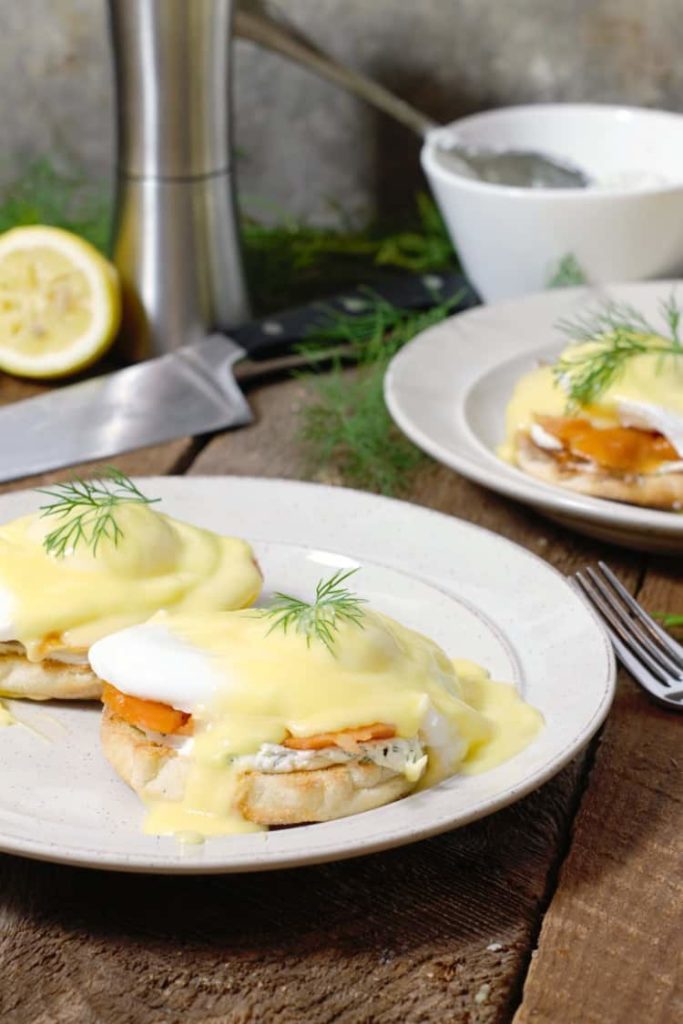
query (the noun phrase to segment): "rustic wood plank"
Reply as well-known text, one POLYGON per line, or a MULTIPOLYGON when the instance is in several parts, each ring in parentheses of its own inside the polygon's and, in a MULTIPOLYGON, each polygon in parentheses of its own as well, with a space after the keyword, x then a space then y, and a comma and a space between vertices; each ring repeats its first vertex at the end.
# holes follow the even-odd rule
MULTIPOLYGON (((669 1024, 683 1019, 683 961, 680 950, 683 931, 683 876, 681 869, 683 825, 683 773, 681 769, 681 715, 659 709, 622 673, 618 695, 601 740, 587 790, 576 819, 571 848, 560 875, 559 884, 546 915, 515 1024, 622 1024, 626 1023, 669 1024)), ((649 609, 682 612, 683 602, 680 574, 661 560, 655 562, 639 597, 649 609)))
POLYGON ((44 384, 34 381, 18 379, 0 372, 0 405, 7 404, 27 398, 33 397, 37 395, 51 390, 50 385, 44 384))
POLYGON ((300 411, 307 397, 306 386, 300 381, 292 379, 281 382, 271 382, 251 387, 248 393, 249 402, 255 417, 255 423, 248 428, 231 431, 215 436, 198 454, 188 471, 188 475, 205 475, 228 474, 301 479, 307 477, 305 453, 296 438, 300 411))
POLYGON ((182 473, 194 450, 194 442, 190 439, 182 439, 165 444, 141 449, 136 451, 117 456, 113 459, 94 461, 15 481, 0 484, 0 493, 22 489, 28 489, 71 478, 75 475, 92 476, 112 464, 130 476, 165 475, 175 473, 182 473))

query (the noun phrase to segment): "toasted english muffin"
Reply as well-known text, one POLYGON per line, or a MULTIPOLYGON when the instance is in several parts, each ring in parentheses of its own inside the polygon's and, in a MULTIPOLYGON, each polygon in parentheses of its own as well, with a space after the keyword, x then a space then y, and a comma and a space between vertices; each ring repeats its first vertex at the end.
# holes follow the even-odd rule
POLYGON ((564 463, 557 459, 552 450, 547 450, 535 444, 527 431, 518 431, 515 440, 515 460, 520 469, 543 482, 566 488, 582 494, 641 506, 674 511, 683 509, 683 472, 652 474, 623 474, 582 465, 579 461, 564 463))
MULTIPOLYGON (((265 826, 292 825, 332 820, 379 807, 406 795, 417 783, 383 766, 357 761, 327 767, 276 773, 248 770, 239 775, 236 807, 247 820, 265 826)), ((119 776, 141 797, 181 800, 190 763, 169 745, 153 739, 105 707, 101 728, 102 743, 105 755, 119 776)))
POLYGON ((69 663, 47 658, 37 662, 28 661, 21 643, 0 643, 0 695, 5 697, 38 700, 66 699, 70 700, 97 699, 101 694, 101 681, 97 678, 88 664, 69 663))

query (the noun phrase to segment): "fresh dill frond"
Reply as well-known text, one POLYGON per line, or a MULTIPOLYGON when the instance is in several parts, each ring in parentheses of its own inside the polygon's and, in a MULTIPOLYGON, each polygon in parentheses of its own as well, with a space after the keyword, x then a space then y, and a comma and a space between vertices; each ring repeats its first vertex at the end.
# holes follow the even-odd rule
POLYGON ((110 196, 108 190, 63 159, 56 162, 51 159, 41 158, 29 162, 15 179, 7 183, 0 191, 0 233, 15 227, 39 224, 49 225, 69 230, 81 236, 101 250, 106 251, 109 242, 111 213, 110 196))
POLYGON ((278 592, 274 595, 275 599, 271 607, 260 610, 261 614, 272 621, 267 635, 280 628, 286 634, 290 629, 305 636, 308 647, 314 638, 321 643, 334 655, 335 634, 341 622, 349 622, 363 629, 364 612, 362 606, 366 602, 344 586, 347 580, 356 573, 358 569, 344 571, 340 570, 327 580, 321 580, 317 583, 314 601, 309 603, 293 596, 278 592))
POLYGON ((414 472, 426 461, 426 456, 401 433, 392 421, 384 400, 384 377, 391 357, 418 333, 446 318, 463 299, 463 291, 425 311, 417 312, 398 308, 368 290, 368 312, 353 316, 330 310, 326 322, 317 328, 304 349, 308 355, 320 351, 321 343, 346 345, 357 367, 352 371, 346 370, 344 361, 338 357, 327 375, 303 377, 314 400, 302 408, 299 436, 306 447, 310 472, 331 474, 352 486, 389 495, 405 493, 414 472))
POLYGON ((161 500, 147 498, 127 476, 114 467, 109 467, 103 476, 90 480, 79 478, 47 488, 38 488, 39 492, 54 500, 39 507, 42 517, 56 517, 61 523, 45 537, 43 543, 47 553, 62 558, 82 543, 96 556, 99 545, 103 540, 110 540, 116 546, 124 535, 116 519, 116 509, 125 504, 153 504, 161 500))
POLYGON ((426 192, 419 192, 416 197, 418 224, 415 230, 408 230, 387 233, 382 239, 381 235, 375 257, 376 264, 396 266, 415 273, 443 270, 455 265, 457 261, 446 225, 434 200, 426 192))
POLYGON ((653 612, 652 615, 661 622, 664 627, 672 629, 678 629, 683 627, 683 614, 653 612))
POLYGON ((309 472, 320 478, 391 496, 405 493, 415 472, 427 461, 427 457, 402 434, 392 421, 384 400, 383 387, 386 363, 382 362, 374 366, 346 372, 339 366, 330 374, 310 381, 315 400, 302 408, 299 435, 305 446, 309 472))
POLYGON ((587 283, 587 278, 578 261, 573 254, 567 253, 559 262, 556 269, 548 281, 547 287, 552 289, 581 286, 587 283))
MULTIPOLYGON (((561 319, 556 326, 575 341, 593 341, 603 337, 608 337, 617 330, 635 335, 661 336, 661 330, 650 322, 640 311, 630 304, 613 301, 606 301, 596 308, 575 316, 561 319)), ((673 295, 660 304, 660 310, 668 327, 671 321, 672 310, 677 309, 677 304, 673 295)))
POLYGON ((639 311, 629 304, 610 302, 597 309, 570 319, 562 319, 556 326, 576 343, 594 343, 583 350, 570 348, 552 368, 556 380, 566 393, 570 408, 590 405, 618 379, 629 360, 638 355, 649 355, 659 358, 683 354, 683 346, 680 339, 681 310, 672 294, 660 303, 660 311, 667 333, 652 323, 639 311))
POLYGON ((356 284, 359 279, 371 281, 382 276, 382 268, 395 267, 416 273, 436 272, 452 268, 458 263, 448 233, 437 207, 428 195, 421 193, 416 196, 416 209, 408 226, 372 223, 358 228, 350 226, 340 211, 336 211, 336 225, 320 227, 283 216, 277 223, 264 223, 250 216, 242 216, 242 235, 247 276, 252 286, 255 303, 263 313, 302 303, 356 284))
POLYGON ((466 289, 462 289, 445 299, 439 293, 440 279, 434 274, 433 305, 423 310, 411 310, 395 305, 381 296, 370 286, 360 289, 358 301, 366 303, 362 311, 346 313, 320 303, 321 318, 318 324, 312 329, 299 349, 303 354, 315 356, 327 349, 342 345, 349 349, 349 356, 356 364, 374 364, 379 358, 390 358, 410 340, 422 331, 446 318, 461 304, 466 295, 466 289))
POLYGON ((671 338, 677 348, 681 348, 680 330, 681 318, 682 312, 676 301, 675 297, 673 294, 661 303, 661 311, 668 326, 671 338))
POLYGON ((556 379, 566 392, 571 406, 590 405, 617 379, 624 366, 634 356, 652 350, 643 340, 618 330, 608 339, 600 340, 594 350, 577 356, 570 354, 561 358, 552 369, 556 379))

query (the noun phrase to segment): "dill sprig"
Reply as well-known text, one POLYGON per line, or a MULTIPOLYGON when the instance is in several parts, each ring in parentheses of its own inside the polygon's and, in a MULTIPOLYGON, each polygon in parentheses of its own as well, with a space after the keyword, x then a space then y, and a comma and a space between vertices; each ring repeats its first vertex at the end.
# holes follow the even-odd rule
POLYGON ((683 625, 683 614, 678 614, 658 612, 653 612, 652 614, 654 618, 659 620, 664 627, 671 629, 680 629, 683 625))
POLYGON ((54 499, 40 507, 41 517, 56 517, 61 524, 45 536, 43 543, 47 553, 59 558, 74 550, 81 543, 90 548, 95 557, 101 541, 109 540, 116 546, 124 535, 116 519, 116 509, 125 504, 138 504, 151 505, 161 499, 147 499, 129 477, 114 467, 108 467, 103 476, 90 480, 79 478, 47 488, 39 488, 38 492, 54 499))
MULTIPOLYGON (((446 227, 433 200, 423 192, 416 196, 416 208, 406 224, 368 224, 355 228, 338 208, 333 210, 335 223, 331 226, 320 227, 288 217, 278 210, 266 209, 268 224, 248 216, 242 216, 242 233, 247 274, 254 293, 254 299, 261 312, 275 311, 342 290, 361 279, 370 281, 378 276, 381 268, 396 267, 416 273, 428 273, 452 268, 456 259, 446 227), (278 219, 273 224, 273 211, 278 219)), ((264 206, 250 202, 249 207, 264 206)))
POLYGON ((110 234, 110 211, 107 193, 98 180, 88 179, 83 170, 74 166, 69 158, 61 157, 55 161, 45 158, 32 160, 26 164, 16 178, 3 185, 0 191, 0 233, 17 226, 47 224, 75 232, 105 252, 110 234))
POLYGON ((555 270, 551 275, 547 284, 547 288, 551 289, 575 287, 587 284, 587 278, 578 261, 572 253, 567 253, 559 262, 555 270))
POLYGON ((304 348, 309 356, 319 351, 321 342, 345 345, 357 367, 346 371, 344 359, 335 358, 330 372, 323 376, 304 376, 313 400, 302 408, 300 436, 306 447, 310 472, 330 474, 352 486, 389 495, 405 493, 412 475, 428 459, 395 426, 386 407, 383 386, 386 369, 394 354, 417 334, 449 316, 463 300, 464 291, 440 301, 435 291, 435 306, 419 313, 400 309, 368 290, 368 311, 355 316, 329 311, 327 320, 317 328, 304 348))
POLYGON ((349 622, 363 628, 363 606, 366 602, 344 586, 345 582, 359 570, 354 569, 346 571, 339 570, 329 579, 319 581, 316 587, 314 602, 309 603, 293 596, 278 592, 274 595, 275 600, 271 607, 261 610, 261 614, 273 620, 267 635, 280 628, 286 633, 291 629, 305 636, 307 646, 316 638, 334 655, 335 634, 341 622, 349 622))
POLYGON ((660 303, 660 312, 668 334, 652 323, 639 311, 629 304, 612 302, 578 317, 559 321, 558 328, 578 343, 593 342, 592 346, 583 351, 569 349, 552 368, 555 379, 567 394, 570 408, 590 405, 617 379, 630 359, 637 355, 651 355, 661 358, 668 355, 675 356, 683 354, 680 332, 682 312, 673 295, 660 303))

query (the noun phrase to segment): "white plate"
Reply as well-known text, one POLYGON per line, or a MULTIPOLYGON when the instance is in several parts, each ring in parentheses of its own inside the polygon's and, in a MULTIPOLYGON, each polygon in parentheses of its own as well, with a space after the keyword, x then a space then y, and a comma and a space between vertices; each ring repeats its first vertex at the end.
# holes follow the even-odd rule
MULTIPOLYGON (((0 731, 0 850, 91 867, 165 873, 203 873, 271 869, 354 856, 410 842, 469 822, 516 800, 552 776, 581 748, 604 720, 613 694, 614 668, 611 649, 598 622, 559 573, 516 545, 461 521, 411 505, 343 489, 289 482, 239 478, 154 478, 141 483, 146 494, 162 497, 164 511, 200 525, 244 536, 253 543, 271 589, 287 588, 303 594, 333 567, 359 564, 358 589, 383 609, 433 636, 452 656, 476 659, 499 677, 514 681, 545 717, 545 729, 527 749, 498 768, 478 776, 454 777, 438 786, 379 809, 334 822, 210 840, 201 846, 180 847, 174 839, 141 834, 142 810, 137 798, 115 777, 100 753, 97 736, 99 713, 95 706, 12 705, 42 736, 20 726, 0 731)), ((37 508, 37 495, 23 492, 0 497, 0 522, 37 508)))
POLYGON ((585 496, 541 482, 500 460, 494 452, 504 435, 504 414, 516 380, 543 359, 554 359, 567 343, 556 327, 557 321, 598 305, 607 298, 628 303, 656 322, 659 318, 659 304, 678 287, 683 300, 681 282, 663 281, 609 286, 599 291, 583 288, 553 291, 467 311, 432 327, 408 344, 392 361, 385 380, 385 395, 392 417, 409 438, 430 455, 478 483, 537 508, 550 517, 592 537, 647 550, 683 554, 683 514, 652 510, 585 496))

